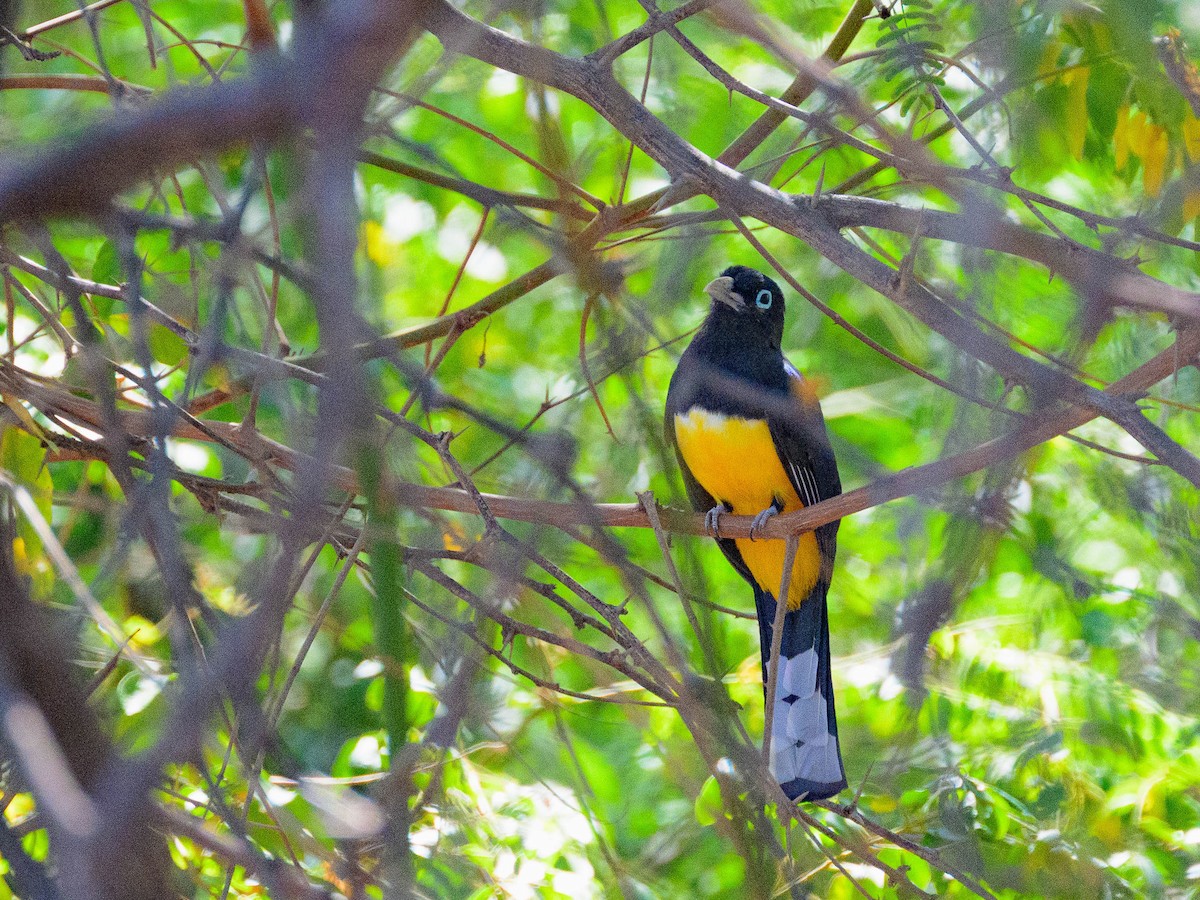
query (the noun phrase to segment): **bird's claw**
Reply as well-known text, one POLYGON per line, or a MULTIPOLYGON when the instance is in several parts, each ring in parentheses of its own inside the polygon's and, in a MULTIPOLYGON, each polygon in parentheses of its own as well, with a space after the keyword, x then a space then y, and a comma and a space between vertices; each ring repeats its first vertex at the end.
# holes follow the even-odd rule
POLYGON ((770 519, 778 514, 778 510, 773 504, 756 515, 751 524, 750 529, 750 540, 756 540, 759 532, 766 526, 770 519))
POLYGON ((708 511, 705 515, 705 520, 704 527, 706 532, 717 538, 720 538, 719 525, 719 519, 722 514, 731 512, 730 508, 724 504, 718 504, 708 511))

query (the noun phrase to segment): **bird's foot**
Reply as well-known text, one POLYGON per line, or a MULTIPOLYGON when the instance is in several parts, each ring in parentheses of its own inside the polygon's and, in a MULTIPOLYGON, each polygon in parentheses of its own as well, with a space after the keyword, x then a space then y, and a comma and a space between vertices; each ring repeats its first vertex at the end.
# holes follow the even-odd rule
POLYGON ((750 540, 756 540, 758 534, 767 524, 770 519, 778 514, 780 510, 773 504, 756 515, 751 524, 750 529, 750 540))
POLYGON ((732 512, 731 508, 723 503, 719 503, 706 513, 704 526, 706 532, 717 538, 720 538, 719 525, 719 519, 721 515, 732 512))

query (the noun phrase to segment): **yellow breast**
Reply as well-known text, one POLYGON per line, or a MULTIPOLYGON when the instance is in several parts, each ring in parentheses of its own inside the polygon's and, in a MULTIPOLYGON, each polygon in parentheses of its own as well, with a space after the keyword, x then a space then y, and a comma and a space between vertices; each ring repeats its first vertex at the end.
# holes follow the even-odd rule
MULTIPOLYGON (((765 420, 740 418, 694 408, 674 417, 676 441, 683 459, 694 478, 719 502, 723 502, 739 515, 756 515, 772 504, 777 497, 783 501, 784 512, 804 507, 782 465, 765 420)), ((779 592, 785 551, 785 541, 737 539, 736 545, 750 571, 761 588, 776 596, 779 592)), ((816 582, 820 567, 820 557, 814 533, 801 536, 788 594, 788 608, 797 609, 816 582)))

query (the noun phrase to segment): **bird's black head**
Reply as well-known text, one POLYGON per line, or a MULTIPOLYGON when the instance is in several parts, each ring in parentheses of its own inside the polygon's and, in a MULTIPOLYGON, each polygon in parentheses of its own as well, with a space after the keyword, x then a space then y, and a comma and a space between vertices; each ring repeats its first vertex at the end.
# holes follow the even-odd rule
POLYGON ((721 325, 739 329, 747 328, 762 332, 776 349, 780 346, 783 332, 785 307, 783 294, 777 283, 756 270, 743 266, 731 266, 723 271, 721 275, 705 286, 704 290, 714 301, 710 316, 721 325))

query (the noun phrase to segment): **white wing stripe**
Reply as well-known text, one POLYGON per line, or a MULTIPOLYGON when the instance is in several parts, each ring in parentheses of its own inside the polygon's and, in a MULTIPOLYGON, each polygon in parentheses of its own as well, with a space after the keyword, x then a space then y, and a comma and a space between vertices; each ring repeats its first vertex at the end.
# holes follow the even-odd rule
POLYGON ((808 494, 809 493, 806 481, 803 478, 801 473, 794 463, 788 462, 789 467, 792 478, 797 484, 799 493, 801 494, 801 499, 805 506, 809 505, 808 494))
POLYGON ((802 496, 805 507, 813 505, 820 501, 820 493, 817 487, 814 474, 807 468, 801 468, 789 460, 789 468, 802 496))

